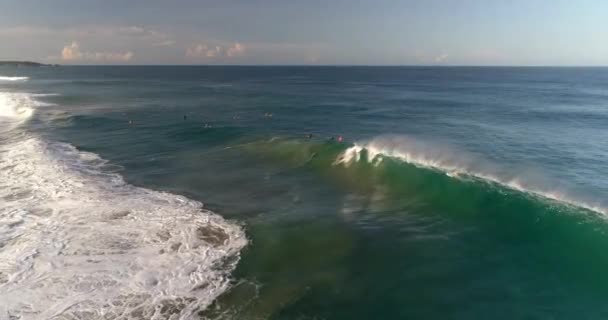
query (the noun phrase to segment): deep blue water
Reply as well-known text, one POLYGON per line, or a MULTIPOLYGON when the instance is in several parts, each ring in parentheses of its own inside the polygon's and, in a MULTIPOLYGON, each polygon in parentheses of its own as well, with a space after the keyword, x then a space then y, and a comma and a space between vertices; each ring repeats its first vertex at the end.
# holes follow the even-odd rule
POLYGON ((606 319, 608 291, 608 220, 608 68, 376 67, 206 67, 184 66, 0 68, 0 204, 0 261, 11 261, 0 265, 0 301, 7 300, 0 314, 35 319, 62 315, 65 319, 169 317, 231 319, 606 319))

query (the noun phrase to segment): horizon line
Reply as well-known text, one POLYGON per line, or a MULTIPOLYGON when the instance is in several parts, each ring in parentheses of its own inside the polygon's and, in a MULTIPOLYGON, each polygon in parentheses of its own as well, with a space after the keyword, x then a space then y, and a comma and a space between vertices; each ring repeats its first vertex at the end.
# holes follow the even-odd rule
POLYGON ((426 68, 431 67, 441 68, 458 67, 479 67, 530 68, 574 68, 578 67, 585 68, 603 68, 608 67, 608 65, 578 64, 565 65, 535 64, 526 64, 522 65, 512 64, 201 64, 179 63, 170 63, 164 64, 156 63, 128 64, 124 63, 108 64, 74 64, 46 63, 29 60, 7 59, 1 59, 0 63, 13 63, 36 64, 44 66, 194 66, 217 67, 415 67, 422 67, 426 68))
POLYGON ((67 67, 74 66, 80 67, 87 66, 98 66, 96 67, 111 66, 117 67, 124 66, 126 67, 131 66, 185 66, 208 67, 391 67, 434 68, 469 67, 482 68, 486 67, 503 68, 608 68, 608 65, 473 65, 426 65, 404 64, 385 65, 381 64, 47 64, 50 65, 63 66, 67 67))

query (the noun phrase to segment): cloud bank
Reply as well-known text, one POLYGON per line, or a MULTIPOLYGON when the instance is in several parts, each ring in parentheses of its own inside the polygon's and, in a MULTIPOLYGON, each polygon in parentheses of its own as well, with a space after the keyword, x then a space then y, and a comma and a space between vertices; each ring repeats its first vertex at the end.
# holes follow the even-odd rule
POLYGON ((237 42, 232 45, 220 45, 212 46, 205 44, 201 43, 187 48, 186 53, 186 57, 199 58, 204 58, 227 57, 234 57, 239 56, 244 54, 247 48, 242 44, 237 42))
POLYGON ((61 59, 65 61, 83 61, 85 60, 89 61, 112 62, 126 62, 131 60, 134 56, 133 52, 129 51, 123 52, 94 52, 82 51, 79 44, 75 41, 70 44, 63 47, 61 54, 61 59))
POLYGON ((322 43, 256 42, 239 39, 226 40, 201 33, 193 34, 189 31, 177 29, 163 29, 156 26, 127 25, 76 25, 59 27, 55 26, 27 25, 0 27, 0 43, 7 44, 6 50, 0 50, 0 59, 20 59, 39 60, 51 63, 106 64, 125 63, 151 64, 167 63, 184 64, 216 63, 227 64, 313 64, 325 60, 329 47, 322 43), (30 50, 33 44, 37 50, 30 50))

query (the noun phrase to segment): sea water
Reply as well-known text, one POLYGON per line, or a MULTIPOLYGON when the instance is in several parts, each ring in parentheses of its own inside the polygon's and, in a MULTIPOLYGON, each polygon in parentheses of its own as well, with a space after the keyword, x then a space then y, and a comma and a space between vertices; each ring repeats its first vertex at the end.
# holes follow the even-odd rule
POLYGON ((605 319, 608 315, 608 220, 608 68, 381 67, 200 67, 194 66, 84 67, 0 68, 0 319, 605 319))

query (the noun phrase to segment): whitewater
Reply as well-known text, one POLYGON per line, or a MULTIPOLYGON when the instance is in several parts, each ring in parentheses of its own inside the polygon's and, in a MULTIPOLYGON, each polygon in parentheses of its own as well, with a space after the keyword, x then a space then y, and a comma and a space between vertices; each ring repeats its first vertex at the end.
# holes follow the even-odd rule
MULTIPOLYGON (((181 196, 129 185, 104 159, 93 153, 80 151, 70 144, 48 140, 26 131, 25 124, 36 115, 36 108, 44 104, 35 100, 35 96, 27 93, 0 92, 0 122, 2 138, 0 145, 0 302, 0 319, 191 319, 230 287, 230 274, 238 262, 240 250, 248 243, 241 227, 204 208, 201 203, 181 196)), ((22 80, 24 77, 2 78, 0 80, 22 80)))
POLYGON ((18 76, 14 77, 6 76, 0 76, 0 81, 25 81, 29 80, 29 77, 24 77, 18 76))

